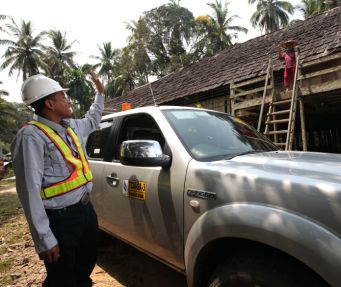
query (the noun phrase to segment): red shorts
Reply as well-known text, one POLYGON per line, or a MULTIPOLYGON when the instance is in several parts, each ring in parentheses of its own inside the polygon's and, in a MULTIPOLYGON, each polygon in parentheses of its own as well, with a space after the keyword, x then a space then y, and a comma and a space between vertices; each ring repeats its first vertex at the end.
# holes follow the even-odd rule
POLYGON ((284 75, 284 86, 285 88, 289 88, 292 84, 294 79, 295 71, 295 66, 294 66, 290 68, 285 68, 284 75))

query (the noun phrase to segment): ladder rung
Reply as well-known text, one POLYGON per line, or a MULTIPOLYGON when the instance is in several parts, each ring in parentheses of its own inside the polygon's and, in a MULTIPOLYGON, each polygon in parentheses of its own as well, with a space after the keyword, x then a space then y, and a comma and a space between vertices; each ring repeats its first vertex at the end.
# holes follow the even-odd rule
POLYGON ((276 131, 271 131, 268 133, 272 135, 275 134, 285 134, 289 131, 285 130, 280 130, 276 131))
POLYGON ((279 120, 275 120, 267 121, 266 124, 275 123, 284 123, 289 122, 289 119, 277 119, 279 120))
POLYGON ((289 110, 285 110, 273 112, 269 114, 266 115, 277 115, 290 113, 290 108, 289 110))
POLYGON ((272 101, 272 105, 279 105, 289 103, 291 103, 291 99, 287 100, 273 102, 272 101))

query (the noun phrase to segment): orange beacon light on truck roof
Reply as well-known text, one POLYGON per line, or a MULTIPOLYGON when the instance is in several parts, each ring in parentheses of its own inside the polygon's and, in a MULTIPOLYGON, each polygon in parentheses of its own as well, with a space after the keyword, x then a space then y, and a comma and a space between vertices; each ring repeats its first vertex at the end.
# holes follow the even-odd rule
POLYGON ((129 103, 124 102, 123 104, 122 102, 121 109, 123 111, 131 109, 131 104, 129 103))

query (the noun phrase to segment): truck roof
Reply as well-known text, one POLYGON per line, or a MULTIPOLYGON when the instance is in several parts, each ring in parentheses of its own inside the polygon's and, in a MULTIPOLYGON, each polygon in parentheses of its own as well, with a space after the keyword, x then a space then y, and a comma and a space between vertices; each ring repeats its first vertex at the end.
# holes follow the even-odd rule
MULTIPOLYGON (((149 106, 139 107, 123 111, 111 113, 102 117, 102 121, 105 120, 107 120, 118 116, 131 114, 143 112, 151 112, 157 110, 167 110, 174 109, 183 110, 187 109, 198 110, 204 111, 202 110, 210 111, 212 110, 206 109, 193 107, 183 106, 168 106, 164 105, 166 106, 149 106)), ((218 111, 213 111, 216 112, 218 111)))

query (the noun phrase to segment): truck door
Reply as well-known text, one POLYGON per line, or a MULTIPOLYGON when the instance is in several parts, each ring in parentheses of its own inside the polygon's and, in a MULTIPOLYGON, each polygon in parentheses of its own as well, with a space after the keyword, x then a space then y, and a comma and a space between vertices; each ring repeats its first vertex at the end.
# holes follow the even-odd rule
POLYGON ((105 183, 103 187, 102 200, 103 224, 105 229, 138 247, 155 257, 161 259, 177 269, 184 269, 183 256, 183 189, 186 170, 186 163, 174 174, 172 165, 168 170, 160 167, 142 167, 122 165, 119 161, 119 151, 120 145, 124 140, 139 139, 157 140, 166 153, 170 153, 166 138, 152 116, 142 113, 123 117, 117 133, 116 141, 112 145, 114 151, 111 161, 105 163, 102 178, 105 183))

